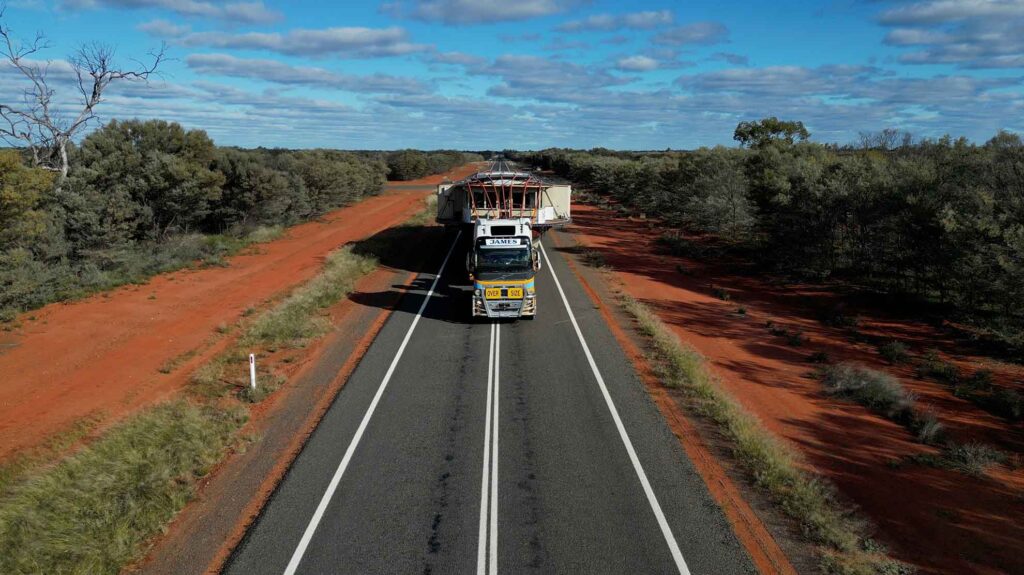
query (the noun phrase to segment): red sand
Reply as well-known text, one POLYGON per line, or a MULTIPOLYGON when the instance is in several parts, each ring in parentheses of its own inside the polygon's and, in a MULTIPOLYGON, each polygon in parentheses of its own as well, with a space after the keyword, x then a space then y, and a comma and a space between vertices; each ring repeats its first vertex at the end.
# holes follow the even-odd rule
POLYGON ((405 220, 422 209, 426 189, 409 189, 410 184, 432 185, 446 176, 456 180, 480 169, 474 163, 432 178, 398 183, 400 188, 333 212, 316 221, 292 227, 283 238, 259 245, 248 253, 230 258, 229 267, 179 271, 158 276, 143 286, 128 286, 75 302, 50 305, 22 316, 23 327, 5 336, 0 361, 0 460, 39 444, 87 415, 100 416, 106 423, 175 393, 187 382, 187 373, 226 345, 225 337, 216 342, 218 326, 234 324, 244 311, 297 286, 320 271, 325 254, 347 243, 363 239, 405 220), (186 354, 195 354, 167 375, 159 372, 161 366, 186 354))
MULTIPOLYGON (((841 330, 827 327, 816 321, 818 305, 836 296, 823 290, 773 287, 756 278, 733 276, 713 267, 685 262, 694 275, 683 275, 674 269, 683 260, 655 254, 653 243, 659 229, 649 229, 649 222, 628 221, 591 206, 574 207, 574 226, 570 229, 579 243, 599 251, 629 294, 649 305, 683 339, 709 358, 724 387, 773 431, 802 451, 809 465, 828 478, 878 526, 880 539, 891 545, 899 557, 921 567, 923 573, 1024 573, 1024 470, 999 469, 981 480, 955 472, 915 465, 891 466, 891 460, 931 450, 917 443, 907 429, 875 415, 860 406, 824 396, 806 358, 813 351, 825 351, 833 360, 853 359, 897 375, 947 425, 954 440, 979 439, 1018 455, 1024 452, 1024 435, 1020 425, 1011 425, 954 396, 942 385, 914 379, 909 368, 895 369, 881 362, 871 346, 851 343, 841 330), (786 328, 802 330, 809 340, 802 347, 789 347, 782 337, 772 336, 763 324, 769 319, 786 328), (732 301, 723 301, 711 295, 712 284, 729 290, 732 301), (746 318, 734 312, 741 304, 747 309, 746 318)), ((915 352, 931 346, 954 352, 956 347, 930 327, 864 315, 861 331, 905 340, 915 352)), ((999 380, 1019 379, 1019 368, 985 364, 1000 369, 999 380)), ((954 357, 961 364, 979 365, 979 358, 954 357)))

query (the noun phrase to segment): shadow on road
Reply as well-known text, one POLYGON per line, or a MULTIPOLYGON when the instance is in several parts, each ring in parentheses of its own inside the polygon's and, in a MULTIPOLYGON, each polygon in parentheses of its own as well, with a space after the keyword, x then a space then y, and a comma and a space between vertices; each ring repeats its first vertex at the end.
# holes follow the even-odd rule
MULTIPOLYGON (((353 253, 376 257, 381 265, 394 269, 419 274, 433 274, 437 271, 454 238, 454 233, 437 226, 410 225, 390 228, 353 245, 353 253)), ((424 317, 452 323, 476 323, 469 313, 471 285, 464 269, 465 254, 469 243, 464 236, 453 250, 442 278, 438 283, 431 302, 424 311, 424 317)), ((416 314, 433 282, 433 276, 413 278, 409 285, 401 284, 392 285, 390 290, 375 292, 353 292, 348 298, 357 304, 391 310, 401 313, 416 314)))

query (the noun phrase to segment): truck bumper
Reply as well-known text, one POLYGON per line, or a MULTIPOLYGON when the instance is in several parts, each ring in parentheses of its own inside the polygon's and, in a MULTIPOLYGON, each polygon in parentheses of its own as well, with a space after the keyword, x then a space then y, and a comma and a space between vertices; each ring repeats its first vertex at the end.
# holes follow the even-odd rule
POLYGON ((518 318, 522 316, 532 316, 536 314, 536 298, 525 298, 521 300, 486 300, 481 297, 473 296, 472 315, 476 317, 501 318, 518 318))

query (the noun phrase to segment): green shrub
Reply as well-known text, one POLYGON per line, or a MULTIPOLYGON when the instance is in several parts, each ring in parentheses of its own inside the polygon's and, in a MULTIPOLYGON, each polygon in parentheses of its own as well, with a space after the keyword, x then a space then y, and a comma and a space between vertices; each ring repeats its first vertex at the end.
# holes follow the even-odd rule
POLYGON ((786 340, 788 345, 795 347, 799 347, 803 345, 805 341, 805 337, 802 331, 794 331, 786 334, 786 340))
POLYGON ((718 286, 712 285, 712 292, 715 297, 723 301, 727 301, 731 300, 731 296, 729 292, 724 288, 718 286))
POLYGON ((821 351, 817 351, 812 353, 808 356, 807 361, 817 364, 825 364, 830 362, 830 356, 825 352, 821 351))
POLYGON ((951 444, 943 453, 943 458, 947 465, 952 468, 970 475, 981 476, 991 467, 1007 460, 1007 454, 989 445, 977 441, 964 444, 951 444))
POLYGON ((918 416, 915 420, 913 427, 917 440, 922 443, 928 445, 936 445, 940 443, 944 435, 944 426, 937 418, 934 413, 927 413, 922 416, 918 416))
POLYGON ((842 363, 823 368, 822 379, 826 391, 831 394, 851 399, 894 420, 905 421, 912 415, 916 397, 912 393, 905 390, 894 377, 858 364, 850 363, 842 363))
POLYGON ((821 318, 822 323, 834 327, 855 329, 859 327, 861 322, 860 318, 855 315, 850 315, 841 310, 835 309, 822 315, 821 318))
POLYGON ((882 358, 892 364, 898 364, 905 363, 909 357, 907 346, 898 340, 890 340, 883 343, 878 346, 878 351, 882 358))
POLYGON ((1013 389, 1002 387, 997 387, 986 400, 985 403, 989 410, 1012 421, 1020 421, 1024 416, 1024 398, 1020 393, 1013 389))
POLYGON ((937 350, 932 349, 927 351, 924 357, 918 365, 916 370, 919 377, 928 377, 950 385, 954 385, 960 380, 960 372, 956 365, 942 360, 937 350))
POLYGON ((581 257, 584 263, 588 266, 601 269, 608 267, 604 256, 601 252, 592 249, 588 249, 581 252, 581 257))

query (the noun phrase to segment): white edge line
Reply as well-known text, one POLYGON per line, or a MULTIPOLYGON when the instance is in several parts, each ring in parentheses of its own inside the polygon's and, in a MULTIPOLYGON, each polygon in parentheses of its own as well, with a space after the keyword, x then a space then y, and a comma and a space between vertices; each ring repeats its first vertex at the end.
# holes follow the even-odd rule
POLYGON ((485 431, 481 491, 477 563, 477 575, 485 575, 487 571, 487 540, 488 496, 490 463, 491 429, 491 407, 492 397, 493 367, 495 352, 495 336, 496 324, 492 323, 490 333, 485 419, 485 431))
POLYGON ((457 234, 443 261, 433 282, 387 371, 360 424, 314 513, 284 572, 284 575, 294 575, 315 532, 338 486, 343 475, 384 391, 387 386, 422 315, 434 292, 453 251, 461 235, 461 229, 457 234))
POLYGON ((542 243, 540 249, 548 265, 549 270, 554 281, 594 376, 601 390, 614 422, 643 488, 646 496, 667 543, 679 573, 683 575, 691 575, 679 547, 651 485, 644 471, 600 372, 596 364, 570 306, 564 291, 553 268, 551 261, 542 243))

